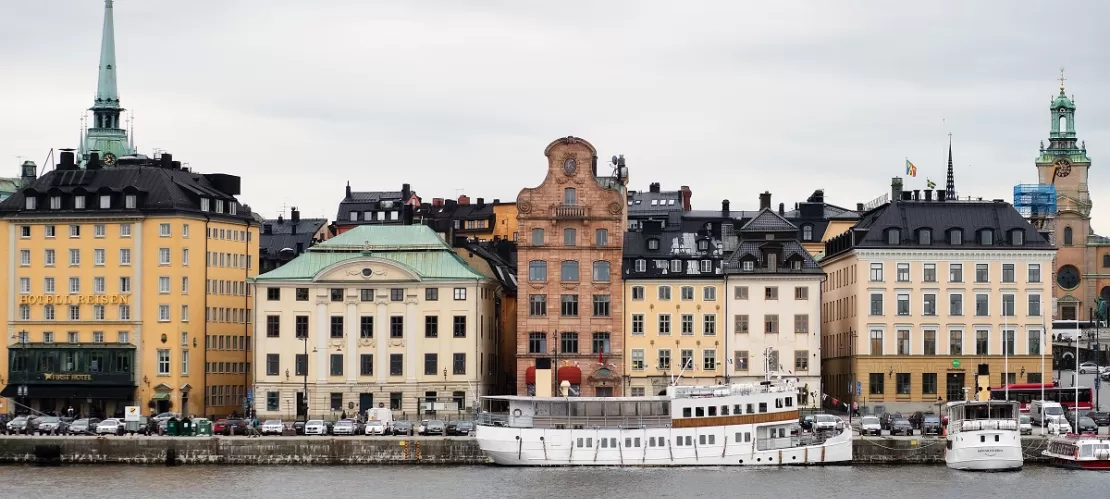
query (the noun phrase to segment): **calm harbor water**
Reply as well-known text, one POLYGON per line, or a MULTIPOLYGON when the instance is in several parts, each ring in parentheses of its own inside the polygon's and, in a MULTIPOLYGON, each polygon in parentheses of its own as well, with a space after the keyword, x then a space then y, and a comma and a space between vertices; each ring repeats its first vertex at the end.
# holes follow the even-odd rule
POLYGON ((391 499, 461 497, 483 499, 558 497, 624 499, 714 497, 813 497, 843 499, 894 497, 901 499, 929 499, 967 497, 978 499, 1025 497, 1105 497, 1110 474, 1061 470, 1037 465, 1015 473, 982 474, 954 472, 942 466, 786 468, 589 469, 577 468, 538 469, 532 468, 401 466, 373 467, 317 467, 185 466, 176 468, 131 466, 0 467, 1 497, 25 499, 75 497, 86 499, 154 498, 225 499, 229 497, 303 498, 316 497, 387 497, 391 499))

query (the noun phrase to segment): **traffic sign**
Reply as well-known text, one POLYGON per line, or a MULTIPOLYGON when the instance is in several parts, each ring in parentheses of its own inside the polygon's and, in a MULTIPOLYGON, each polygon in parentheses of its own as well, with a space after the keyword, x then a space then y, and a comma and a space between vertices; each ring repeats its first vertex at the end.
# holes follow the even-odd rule
POLYGON ((855 387, 856 393, 856 397, 861 396, 862 392, 862 384, 860 381, 856 381, 856 389, 855 387))
POLYGON ((247 401, 248 400, 253 400, 253 390, 251 389, 247 389, 246 394, 247 401))

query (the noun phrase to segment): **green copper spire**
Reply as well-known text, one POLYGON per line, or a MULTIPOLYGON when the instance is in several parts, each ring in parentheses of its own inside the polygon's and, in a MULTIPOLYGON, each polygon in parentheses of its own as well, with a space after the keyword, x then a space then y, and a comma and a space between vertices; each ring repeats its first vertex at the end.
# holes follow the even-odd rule
POLYGON ((1077 144, 1077 138, 1075 120, 1076 107, 1072 98, 1066 95, 1064 83, 1066 81, 1063 68, 1061 68, 1059 94, 1050 102, 1050 114, 1051 118, 1049 140, 1049 145, 1046 149, 1042 144, 1040 159, 1043 162, 1051 162, 1056 158, 1065 157, 1074 163, 1084 163, 1090 161, 1086 154, 1085 146, 1081 143, 1077 144))
POLYGON ((115 50, 113 0, 105 0, 105 6, 96 96, 93 105, 89 110, 93 111, 93 121, 80 145, 80 159, 83 166, 88 161, 90 152, 98 152, 105 166, 112 166, 119 157, 135 154, 133 145, 129 143, 126 130, 121 127, 120 118, 124 110, 120 105, 117 83, 117 68, 115 50))

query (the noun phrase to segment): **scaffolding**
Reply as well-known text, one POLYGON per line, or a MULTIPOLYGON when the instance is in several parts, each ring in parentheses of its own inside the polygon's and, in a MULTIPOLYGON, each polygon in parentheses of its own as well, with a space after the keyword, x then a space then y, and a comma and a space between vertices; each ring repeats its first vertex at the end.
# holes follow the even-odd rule
POLYGON ((1048 184, 1020 184, 1014 186, 1014 199, 1013 204, 1020 214, 1036 227, 1043 231, 1051 232, 1051 221, 1057 213, 1057 197, 1054 185, 1048 184))

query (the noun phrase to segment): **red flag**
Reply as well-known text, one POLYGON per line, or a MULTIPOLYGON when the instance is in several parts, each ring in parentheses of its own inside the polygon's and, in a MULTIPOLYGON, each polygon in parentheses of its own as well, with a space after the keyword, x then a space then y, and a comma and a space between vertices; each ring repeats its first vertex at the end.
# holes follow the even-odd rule
POLYGON ((600 364, 604 364, 603 352, 601 351, 599 351, 599 362, 600 364))
POLYGON ((839 405, 839 400, 835 398, 833 398, 832 401, 832 403, 834 406, 839 405))

